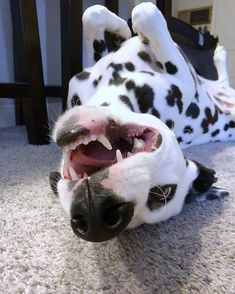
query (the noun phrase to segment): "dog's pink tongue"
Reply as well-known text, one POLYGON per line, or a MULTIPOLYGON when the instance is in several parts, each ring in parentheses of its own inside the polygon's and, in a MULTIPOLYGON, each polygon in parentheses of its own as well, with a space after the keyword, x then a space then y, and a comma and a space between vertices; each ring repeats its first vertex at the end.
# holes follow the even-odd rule
POLYGON ((79 150, 76 150, 72 151, 71 158, 71 164, 76 173, 81 174, 85 172, 89 175, 89 174, 94 172, 96 168, 99 168, 108 166, 116 162, 116 155, 114 150, 108 151, 104 146, 99 143, 93 142, 92 142, 87 145, 82 146, 79 150))

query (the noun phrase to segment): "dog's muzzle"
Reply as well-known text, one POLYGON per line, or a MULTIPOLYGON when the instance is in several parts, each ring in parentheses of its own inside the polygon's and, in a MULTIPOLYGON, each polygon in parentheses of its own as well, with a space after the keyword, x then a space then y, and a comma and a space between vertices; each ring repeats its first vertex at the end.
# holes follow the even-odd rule
POLYGON ((107 191, 97 187, 97 186, 92 187, 90 184, 88 179, 85 179, 79 188, 72 204, 71 211, 71 226, 75 234, 85 240, 93 242, 99 242, 108 240, 116 236, 125 229, 131 220, 134 212, 134 204, 130 202, 124 202, 121 198, 115 197, 111 191, 107 191))

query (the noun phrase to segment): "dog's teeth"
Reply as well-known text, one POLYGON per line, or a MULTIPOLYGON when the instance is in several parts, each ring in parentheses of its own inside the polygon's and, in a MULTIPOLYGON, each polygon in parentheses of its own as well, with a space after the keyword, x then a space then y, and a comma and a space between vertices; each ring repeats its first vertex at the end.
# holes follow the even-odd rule
POLYGON ((101 135, 98 137, 98 141, 105 146, 108 150, 112 150, 112 146, 109 141, 104 135, 101 135))
POLYGON ((77 148, 78 144, 76 143, 72 143, 74 144, 70 144, 69 147, 70 150, 75 150, 77 148))
POLYGON ((116 151, 116 154, 117 162, 119 162, 123 160, 123 157, 121 152, 118 148, 116 151))
POLYGON ((70 163, 71 150, 66 152, 65 150, 63 153, 63 157, 65 166, 68 168, 70 163))
POLYGON ((127 157, 129 157, 133 155, 133 153, 129 152, 127 152, 127 157))
POLYGON ((83 144, 86 145, 89 143, 90 143, 91 139, 90 141, 90 137, 85 138, 83 140, 83 144))
POLYGON ((77 174, 74 169, 73 169, 70 165, 69 170, 72 180, 77 180, 75 181, 79 180, 79 178, 77 174))
POLYGON ((144 141, 141 139, 134 138, 134 147, 137 148, 142 148, 144 145, 144 141))
POLYGON ((91 137, 90 135, 90 140, 92 141, 96 141, 97 140, 97 136, 96 135, 92 135, 91 137))

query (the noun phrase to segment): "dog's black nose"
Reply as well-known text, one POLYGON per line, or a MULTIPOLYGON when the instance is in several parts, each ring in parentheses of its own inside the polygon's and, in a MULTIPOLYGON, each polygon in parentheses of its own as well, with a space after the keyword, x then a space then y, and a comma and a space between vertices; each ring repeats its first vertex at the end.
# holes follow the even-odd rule
POLYGON ((75 234, 85 240, 93 242, 99 242, 108 240, 116 236, 126 228, 132 218, 134 210, 134 204, 130 202, 124 202, 119 198, 114 196, 112 192, 99 189, 90 185, 88 180, 85 180, 79 189, 71 208, 71 226, 75 234))

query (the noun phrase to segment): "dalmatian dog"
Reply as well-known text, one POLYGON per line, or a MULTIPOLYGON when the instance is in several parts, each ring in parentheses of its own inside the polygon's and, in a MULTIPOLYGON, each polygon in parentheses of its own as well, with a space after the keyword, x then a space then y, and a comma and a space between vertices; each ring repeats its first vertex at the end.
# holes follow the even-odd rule
POLYGON ((188 60, 172 40, 161 12, 151 3, 141 3, 132 10, 132 24, 137 36, 133 37, 126 22, 102 6, 96 5, 87 9, 83 16, 84 31, 87 48, 88 67, 72 78, 69 85, 68 102, 69 108, 56 122, 53 131, 53 138, 63 153, 60 172, 52 172, 50 177, 52 189, 59 195, 63 207, 70 217, 72 229, 79 237, 92 242, 104 241, 113 238, 125 229, 130 229, 145 223, 152 224, 166 220, 180 213, 185 202, 195 200, 216 199, 229 193, 212 185, 217 179, 214 171, 195 161, 185 159, 181 150, 189 146, 214 141, 235 140, 235 92, 229 85, 226 67, 226 53, 222 46, 216 48, 214 59, 218 72, 219 79, 215 81, 207 80, 198 75, 188 60))

